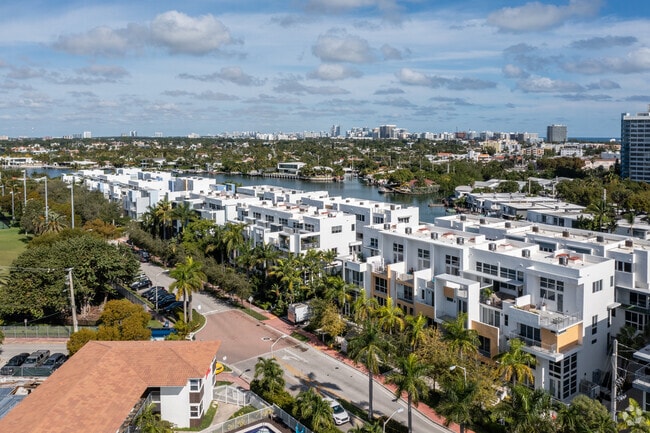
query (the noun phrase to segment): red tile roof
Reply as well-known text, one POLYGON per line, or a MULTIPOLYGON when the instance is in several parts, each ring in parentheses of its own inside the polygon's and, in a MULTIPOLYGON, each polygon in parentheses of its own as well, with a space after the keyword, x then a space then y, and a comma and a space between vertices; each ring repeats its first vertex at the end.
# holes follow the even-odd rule
POLYGON ((90 341, 0 421, 0 433, 69 433, 74 432, 115 433, 122 424, 148 387, 169 386, 185 386, 189 378, 203 378, 216 356, 220 343, 216 341, 90 341))

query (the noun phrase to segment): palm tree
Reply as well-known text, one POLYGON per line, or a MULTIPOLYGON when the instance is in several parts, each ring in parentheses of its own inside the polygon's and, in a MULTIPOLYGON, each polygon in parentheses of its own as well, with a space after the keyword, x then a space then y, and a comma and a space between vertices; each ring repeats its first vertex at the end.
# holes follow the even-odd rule
POLYGON ((192 293, 201 290, 207 278, 205 274, 202 270, 202 263, 194 261, 193 256, 188 256, 184 262, 177 264, 175 268, 168 274, 176 280, 170 285, 170 289, 177 292, 177 299, 183 297, 184 320, 188 323, 192 321, 191 298, 192 293), (188 306, 189 308, 189 318, 188 315, 188 306))
POLYGON ((354 289, 354 286, 348 284, 339 276, 328 276, 325 281, 325 299, 330 300, 335 300, 339 308, 339 312, 342 312, 346 304, 350 299, 350 291, 354 289))
POLYGON ((385 331, 392 335, 394 330, 403 331, 405 326, 403 315, 404 315, 403 310, 394 304, 391 296, 387 297, 385 305, 380 306, 377 312, 378 316, 378 322, 383 331, 385 331))
POLYGON ((468 353, 474 354, 478 353, 478 335, 476 330, 466 328, 465 324, 467 320, 467 313, 461 313, 456 319, 443 323, 444 332, 443 337, 443 341, 447 341, 450 347, 458 352, 460 359, 464 359, 464 355, 468 353))
POLYGON ((187 202, 180 202, 177 206, 173 208, 172 215, 173 219, 180 222, 180 227, 179 234, 183 234, 182 233, 190 222, 195 221, 198 217, 191 204, 187 202))
POLYGON ((512 392, 510 398, 502 401, 495 407, 494 414, 504 420, 509 427, 509 432, 514 433, 545 433, 553 430, 553 421, 551 417, 551 411, 552 407, 550 394, 542 389, 538 389, 532 390, 524 385, 516 385, 511 388, 512 392))
POLYGON ((427 324, 427 318, 421 313, 414 317, 415 316, 407 315, 405 319, 406 323, 406 334, 410 348, 411 352, 415 352, 420 344, 422 344, 425 338, 425 331, 427 324))
POLYGON ((637 401, 631 398, 629 400, 629 406, 623 411, 618 414, 618 427, 619 431, 626 431, 630 433, 650 433, 650 415, 644 411, 637 401))
POLYGON ((296 399, 296 415, 304 422, 309 425, 313 431, 325 431, 333 427, 332 407, 327 402, 310 387, 308 390, 300 392, 296 399))
POLYGON ((529 353, 524 351, 525 343, 519 339, 515 338, 510 340, 510 346, 508 351, 497 354, 494 359, 498 362, 497 370, 498 374, 503 376, 505 381, 509 382, 512 378, 513 384, 517 385, 517 381, 526 380, 530 383, 534 382, 534 377, 531 366, 535 366, 536 360, 534 356, 529 353))
POLYGON ((588 396, 581 394, 576 397, 572 400, 570 405, 561 407, 558 414, 557 421, 559 425, 558 431, 562 433, 617 433, 617 428, 616 423, 611 417, 609 412, 605 406, 597 400, 589 398, 588 396))
POLYGON ((268 278, 268 272, 272 265, 276 262, 279 257, 279 251, 272 244, 268 243, 263 243, 257 245, 254 250, 255 251, 256 263, 257 265, 261 265, 264 273, 265 278, 268 278))
POLYGON ((460 433, 464 433, 466 427, 472 420, 477 407, 475 400, 475 396, 477 392, 477 387, 475 382, 466 382, 462 379, 456 379, 446 384, 440 403, 437 407, 438 412, 446 418, 444 424, 447 428, 453 422, 460 425, 460 433))
POLYGON ((286 383, 284 377, 284 372, 278 363, 275 358, 267 358, 258 357, 258 361, 255 366, 254 378, 261 389, 271 394, 274 394, 285 389, 284 388, 286 383))
POLYGON ((242 223, 227 223, 222 234, 221 242, 227 254, 232 262, 235 264, 238 251, 244 244, 244 235, 243 235, 246 224, 242 223))
POLYGON ((428 373, 428 366, 420 361, 413 352, 404 357, 399 358, 397 362, 398 365, 397 370, 389 374, 386 379, 386 382, 396 385, 395 395, 398 399, 405 391, 407 395, 408 411, 408 432, 412 433, 412 405, 418 406, 421 396, 426 395, 428 391, 428 386, 424 378, 428 373))
POLYGON ((373 375, 378 374, 380 366, 386 357, 386 343, 383 339, 378 325, 373 321, 365 321, 362 333, 350 340, 349 345, 350 357, 356 363, 362 363, 367 370, 368 374, 369 392, 369 403, 368 420, 373 421, 373 375))
POLYGON ((369 320, 373 319, 379 306, 377 300, 372 297, 367 297, 365 290, 361 289, 358 294, 353 304, 354 316, 354 321, 357 323, 362 323, 369 320))
POLYGON ((168 228, 171 224, 173 217, 173 213, 172 204, 165 198, 157 203, 154 212, 161 227, 160 227, 162 234, 162 239, 167 239, 168 228))
POLYGON ((300 274, 300 270, 297 266, 297 262, 292 254, 287 259, 279 259, 276 265, 271 269, 270 275, 278 279, 286 287, 289 297, 290 303, 295 302, 295 296, 296 288, 299 288, 302 282, 300 274))
POLYGON ((155 404, 152 403, 143 408, 142 412, 135 418, 135 426, 143 433, 173 433, 172 425, 170 422, 162 420, 159 413, 154 412, 155 404))

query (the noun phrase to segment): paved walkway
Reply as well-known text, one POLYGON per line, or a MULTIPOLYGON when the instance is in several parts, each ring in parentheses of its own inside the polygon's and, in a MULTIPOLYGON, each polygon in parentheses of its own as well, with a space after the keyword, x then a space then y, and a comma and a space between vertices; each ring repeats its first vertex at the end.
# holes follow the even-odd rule
MULTIPOLYGON (((278 317, 253 305, 252 309, 268 318, 264 323, 280 332, 289 336, 295 332, 300 334, 307 338, 311 346, 325 354, 358 370, 367 375, 367 371, 363 365, 356 364, 350 359, 342 354, 338 351, 329 347, 323 343, 314 335, 303 330, 299 327, 292 325, 278 317)), ((439 425, 444 426, 445 418, 437 414, 434 410, 424 403, 420 403, 418 407, 412 408, 439 425)), ((375 375, 375 381, 395 394, 396 388, 394 385, 385 383, 385 379, 383 375, 375 375)), ((460 432, 460 426, 453 423, 447 428, 451 431, 456 432, 460 432)), ((402 399, 406 402, 406 394, 402 394, 402 399)), ((464 429, 468 433, 473 433, 470 429, 464 429)), ((244 386, 240 383, 235 383, 236 386, 244 386)), ((240 377, 236 378, 243 381, 240 377)), ((248 389, 248 383, 245 387, 248 389)))

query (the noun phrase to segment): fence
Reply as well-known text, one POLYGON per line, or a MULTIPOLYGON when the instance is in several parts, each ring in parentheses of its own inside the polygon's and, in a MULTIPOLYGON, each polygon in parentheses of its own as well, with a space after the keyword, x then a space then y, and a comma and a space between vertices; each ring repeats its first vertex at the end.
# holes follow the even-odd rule
POLYGON ((131 302, 137 305, 141 305, 151 307, 144 299, 137 295, 132 291, 117 283, 113 283, 113 287, 118 293, 131 302))
MULTIPOLYGON (((16 325, 14 326, 0 326, 0 330, 2 331, 6 338, 69 338, 73 331, 72 326, 59 326, 49 325, 27 326, 16 325)), ((84 327, 91 329, 96 330, 96 327, 84 327)))

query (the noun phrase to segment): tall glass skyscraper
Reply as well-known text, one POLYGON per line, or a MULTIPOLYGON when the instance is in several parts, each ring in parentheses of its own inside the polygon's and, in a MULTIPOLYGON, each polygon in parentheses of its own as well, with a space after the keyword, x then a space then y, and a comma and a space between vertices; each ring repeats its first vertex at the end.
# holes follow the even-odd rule
POLYGON ((650 182, 650 104, 647 112, 639 113, 633 115, 625 112, 621 116, 621 176, 636 181, 650 182))

